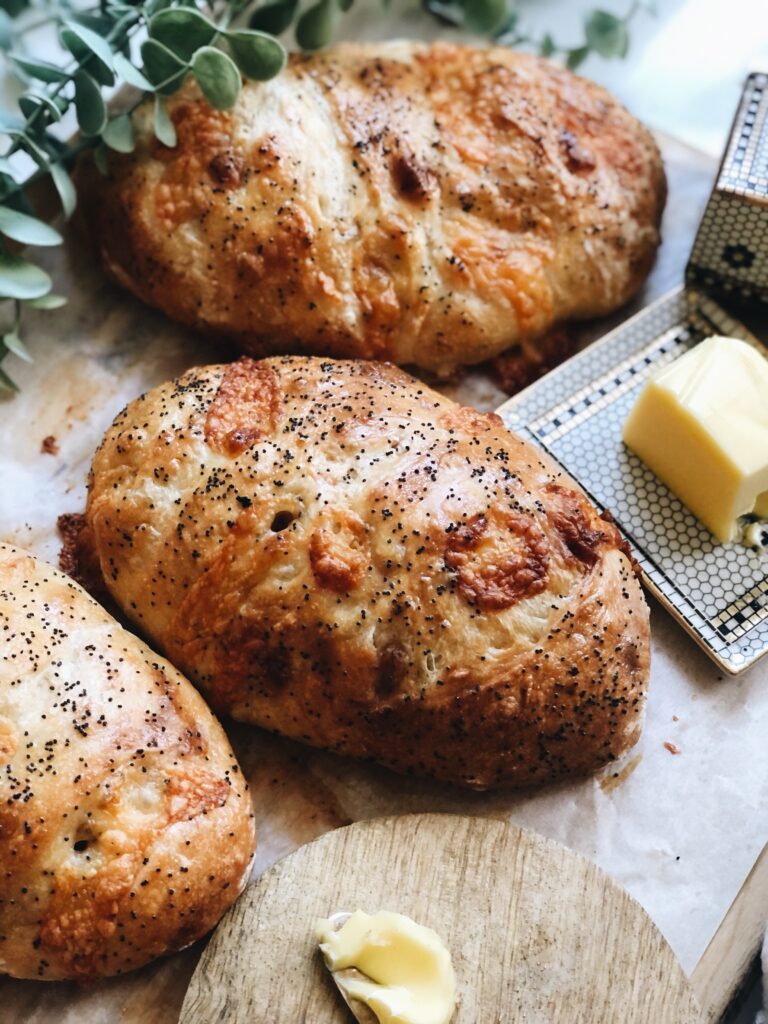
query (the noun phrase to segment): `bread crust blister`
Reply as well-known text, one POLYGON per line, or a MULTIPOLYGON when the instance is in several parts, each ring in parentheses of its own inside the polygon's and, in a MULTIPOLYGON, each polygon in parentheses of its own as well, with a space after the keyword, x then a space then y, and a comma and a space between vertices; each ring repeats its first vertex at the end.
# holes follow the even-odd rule
POLYGON ((215 112, 190 81, 166 103, 179 140, 172 150, 155 139, 151 102, 141 105, 133 116, 137 148, 129 155, 110 153, 106 178, 85 158, 79 172, 79 216, 109 272, 121 285, 174 318, 258 356, 286 352, 387 360, 447 375, 515 347, 515 382, 519 387, 564 353, 543 338, 558 323, 606 314, 622 305, 642 285, 655 255, 666 188, 660 154, 649 132, 602 88, 549 61, 513 50, 395 42, 339 45, 319 55, 291 55, 287 69, 270 83, 246 83, 232 112, 215 112))
POLYGON ((195 689, 170 665, 123 629, 69 578, 25 552, 0 543, 0 870, 0 971, 22 978, 88 981, 134 969, 156 957, 182 948, 208 932, 238 895, 246 881, 254 849, 253 815, 247 786, 223 731, 195 689))
POLYGON ((196 369, 136 400, 114 421, 92 463, 85 535, 112 595, 142 631, 198 684, 215 707, 237 718, 331 750, 478 788, 532 783, 593 769, 620 756, 639 737, 649 665, 648 610, 620 536, 548 457, 506 430, 499 418, 459 406, 390 365, 375 363, 284 357, 196 369))

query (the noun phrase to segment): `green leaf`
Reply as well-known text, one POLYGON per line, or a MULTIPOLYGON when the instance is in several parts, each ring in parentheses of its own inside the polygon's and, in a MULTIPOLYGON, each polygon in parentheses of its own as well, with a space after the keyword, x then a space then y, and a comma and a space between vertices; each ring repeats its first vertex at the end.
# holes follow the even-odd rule
POLYGON ((459 26, 462 22, 463 16, 457 8, 457 4, 456 0, 425 0, 425 4, 426 8, 433 17, 441 23, 454 27, 459 26))
POLYGON ((52 292, 35 299, 27 300, 24 304, 30 308, 41 310, 54 310, 62 307, 67 304, 68 300, 65 296, 59 295, 52 292))
MULTIPOLYGON (((42 93, 29 92, 19 98, 19 107, 29 122, 42 107, 47 114, 50 121, 54 123, 61 120, 62 112, 58 104, 50 97, 42 93)), ((38 126, 45 122, 40 121, 36 121, 38 126)))
POLYGON ((236 65, 229 56, 214 47, 206 46, 198 50, 192 61, 192 72, 201 90, 211 105, 218 110, 226 110, 234 106, 241 88, 241 76, 236 65))
POLYGON ((110 120, 102 134, 103 143, 111 149, 121 153, 131 153, 134 149, 135 143, 132 120, 128 114, 122 114, 110 120))
POLYGON ((160 96, 156 94, 155 98, 154 119, 154 132, 156 137, 161 143, 170 148, 176 147, 177 141, 177 137, 175 127, 160 96))
POLYGON ((296 38, 300 47, 305 50, 316 50, 328 45, 332 38, 336 22, 337 8, 334 0, 321 0, 305 11, 300 17, 296 27, 296 38))
POLYGON ((622 57, 626 55, 629 44, 629 38, 628 29, 625 21, 610 13, 602 10, 593 10, 585 22, 585 35, 589 47, 605 58, 617 56, 622 57))
POLYGON ((270 79, 277 75, 285 65, 286 57, 285 49, 273 36, 257 31, 243 30, 227 33, 226 39, 237 65, 247 78, 261 81, 270 79))
POLYGON ((550 33, 545 33, 539 45, 539 52, 542 57, 551 57, 556 50, 556 46, 553 38, 550 33))
POLYGON ((172 5, 172 0, 145 0, 144 7, 145 16, 149 18, 159 11, 169 7, 172 5))
POLYGON ((27 152, 38 165, 45 170, 50 166, 50 156, 28 132, 16 132, 10 131, 7 133, 16 138, 19 148, 27 152))
POLYGON ((587 45, 569 50, 567 55, 566 64, 569 69, 574 70, 580 66, 589 55, 590 51, 590 47, 587 45))
POLYGON ((148 91, 152 89, 152 84, 139 69, 134 66, 126 57, 119 53, 116 53, 113 60, 115 71, 118 77, 128 84, 144 91, 148 91))
POLYGON ((154 39, 148 39, 142 44, 141 51, 144 67, 144 74, 161 94, 168 95, 178 90, 183 82, 189 67, 163 44, 154 39))
POLYGON ((12 331, 2 336, 2 341, 7 350, 27 362, 33 362, 32 358, 23 342, 16 331, 12 331))
POLYGON ((342 12, 346 12, 350 10, 353 5, 354 0, 337 0, 339 6, 342 12))
POLYGON ((519 20, 519 12, 513 10, 495 31, 494 36, 497 40, 504 41, 506 37, 512 37, 517 27, 519 20))
POLYGON ((0 50, 7 52, 13 44, 13 38, 14 32, 12 20, 7 11, 0 9, 0 50))
POLYGON ((49 246, 61 244, 63 240, 59 233, 43 221, 7 207, 0 206, 0 232, 7 237, 26 245, 49 246))
MULTIPOLYGON (((0 366, 0 389, 4 389, 18 393, 20 389, 13 381, 5 371, 0 366)), ((0 360, 2 357, 0 354, 0 360)))
POLYGON ((463 21, 464 27, 473 32, 480 33, 487 33, 492 32, 500 27, 506 18, 507 14, 507 0, 464 0, 463 9, 463 21))
POLYGON ((47 62, 19 54, 9 53, 9 57, 17 67, 30 77, 46 83, 56 83, 67 80, 69 76, 65 70, 47 62))
MULTIPOLYGON (((86 11, 76 11, 72 10, 71 13, 71 21, 79 26, 83 26, 97 36, 106 42, 105 38, 114 27, 114 19, 104 14, 93 13, 86 11)), ((66 3, 66 6, 71 10, 72 6, 71 3, 66 3)), ((101 5, 106 8, 106 3, 101 5)))
POLYGON ((21 13, 30 6, 29 0, 2 0, 2 7, 5 11, 12 19, 17 17, 21 13))
POLYGON ((102 144, 95 146, 93 153, 93 157, 96 168, 102 176, 107 176, 109 172, 109 163, 108 150, 106 146, 102 144))
POLYGON ((78 124, 82 132, 86 135, 92 136, 100 134, 106 125, 107 115, 106 105, 102 96, 100 87, 94 78, 85 71, 81 69, 74 73, 73 79, 75 87, 75 105, 78 124))
POLYGON ((198 49, 211 43, 219 33, 217 27, 195 8, 183 7, 173 7, 161 11, 154 15, 149 24, 149 35, 161 43, 186 63, 198 49))
POLYGON ((34 211, 22 188, 20 188, 14 177, 6 174, 0 174, 0 202, 2 205, 26 214, 30 216, 34 216, 34 211))
POLYGON ((64 215, 68 219, 74 211, 76 206, 76 190, 68 173, 61 163, 53 163, 50 167, 50 171, 51 177, 60 199, 64 215))
POLYGON ((264 31, 273 35, 278 35, 287 29, 292 23, 298 8, 299 0, 274 0, 255 10, 249 20, 249 24, 252 29, 264 31))
POLYGON ((0 297, 16 299, 34 299, 46 294, 51 289, 51 279, 42 269, 20 257, 8 254, 0 254, 0 297))
POLYGON ((87 64, 89 73, 101 84, 109 86, 114 85, 113 60, 112 52, 106 41, 90 29, 73 21, 68 21, 60 32, 61 42, 72 54, 81 65, 87 64))
MULTIPOLYGON (((111 48, 104 38, 88 27, 75 21, 66 21, 64 25, 64 30, 72 33, 89 52, 96 55, 104 64, 111 68, 113 64, 113 56, 111 48)), ((77 54, 70 50, 77 58, 77 54)))

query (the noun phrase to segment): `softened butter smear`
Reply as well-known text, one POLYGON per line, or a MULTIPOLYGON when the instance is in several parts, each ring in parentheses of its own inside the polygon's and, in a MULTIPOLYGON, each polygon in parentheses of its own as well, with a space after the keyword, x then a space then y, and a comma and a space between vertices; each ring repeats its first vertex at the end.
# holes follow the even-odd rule
POLYGON ((384 911, 371 915, 357 909, 337 931, 329 920, 318 921, 317 938, 327 966, 346 995, 367 1005, 376 1015, 381 1024, 448 1024, 455 1008, 455 977, 449 953, 436 932, 399 913, 384 911), (337 973, 353 967, 366 977, 343 975, 337 973))

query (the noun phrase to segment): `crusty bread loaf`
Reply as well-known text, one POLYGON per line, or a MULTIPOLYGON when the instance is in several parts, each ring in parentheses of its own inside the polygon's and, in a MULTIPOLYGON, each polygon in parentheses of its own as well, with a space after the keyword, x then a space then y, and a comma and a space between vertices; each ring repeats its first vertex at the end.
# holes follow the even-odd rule
POLYGON ((231 113, 212 110, 191 80, 166 103, 179 138, 172 150, 154 139, 152 102, 144 102, 133 116, 137 146, 131 155, 109 154, 109 175, 101 177, 88 156, 79 176, 81 215, 109 272, 135 294, 180 321, 233 341, 255 355, 289 352, 382 359, 443 373, 493 357, 514 345, 521 350, 515 366, 541 370, 540 338, 558 321, 602 315, 624 303, 643 283, 657 249, 666 180, 652 135, 604 89, 547 60, 506 49, 395 43, 345 44, 313 56, 292 55, 285 71, 269 83, 247 83, 231 113))
POLYGON ((242 719, 319 746, 476 787, 539 781, 567 773, 589 771, 621 754, 639 736, 649 664, 648 611, 618 534, 546 456, 506 430, 498 417, 462 408, 387 364, 285 357, 197 369, 139 398, 117 417, 93 460, 84 541, 95 553, 112 596, 145 633, 199 684, 216 707, 242 719))
POLYGON ((118 624, 67 577, 18 549, 0 546, 0 971, 22 978, 90 980, 131 970, 162 954, 179 949, 206 933, 235 899, 245 881, 254 845, 253 817, 246 785, 223 731, 193 687, 179 673, 118 624))

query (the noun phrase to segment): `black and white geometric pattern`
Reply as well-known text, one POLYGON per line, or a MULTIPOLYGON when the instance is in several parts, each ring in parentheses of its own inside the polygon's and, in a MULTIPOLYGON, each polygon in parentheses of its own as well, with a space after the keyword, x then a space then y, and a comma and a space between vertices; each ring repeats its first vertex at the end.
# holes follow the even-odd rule
POLYGON ((768 302, 768 74, 753 73, 747 79, 715 187, 701 222, 686 272, 688 285, 713 295, 768 302))
POLYGON ((651 374, 712 333, 740 337, 768 356, 768 352, 741 323, 728 316, 714 301, 694 291, 679 289, 653 304, 504 404, 498 411, 510 427, 545 448, 586 491, 598 507, 609 509, 629 542, 642 569, 645 584, 726 672, 739 673, 768 651, 768 557, 737 543, 722 545, 622 441, 622 428, 643 384, 651 374))

